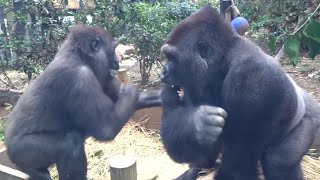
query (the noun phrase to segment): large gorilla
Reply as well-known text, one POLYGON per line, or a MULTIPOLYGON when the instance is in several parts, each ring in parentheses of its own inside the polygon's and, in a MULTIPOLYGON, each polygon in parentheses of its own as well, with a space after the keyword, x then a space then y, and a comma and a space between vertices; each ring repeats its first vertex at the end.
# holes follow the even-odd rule
POLYGON ((156 99, 161 95, 155 91, 143 92, 139 93, 138 89, 130 84, 121 86, 118 80, 111 75, 113 70, 119 70, 119 63, 115 54, 115 49, 118 43, 113 38, 110 33, 99 27, 80 25, 76 25, 71 31, 54 59, 22 96, 8 118, 8 124, 5 134, 5 141, 9 157, 13 163, 17 165, 19 169, 28 174, 32 180, 47 180, 51 179, 47 168, 52 164, 56 164, 60 180, 86 180, 87 164, 84 148, 84 141, 86 137, 91 136, 102 141, 112 140, 119 132, 136 109, 157 105, 162 103, 156 99))
POLYGON ((303 175, 300 164, 301 160, 313 142, 320 125, 320 109, 315 100, 292 80, 272 57, 264 53, 258 46, 246 39, 237 35, 216 11, 210 7, 203 7, 186 19, 181 21, 172 31, 162 50, 168 60, 162 71, 161 80, 165 85, 162 92, 163 109, 161 133, 164 145, 170 157, 177 162, 190 164, 192 168, 181 175, 178 179, 195 179, 199 168, 208 168, 213 167, 219 153, 222 152, 222 165, 214 179, 221 180, 257 180, 257 163, 261 162, 265 178, 269 180, 303 180, 303 175))

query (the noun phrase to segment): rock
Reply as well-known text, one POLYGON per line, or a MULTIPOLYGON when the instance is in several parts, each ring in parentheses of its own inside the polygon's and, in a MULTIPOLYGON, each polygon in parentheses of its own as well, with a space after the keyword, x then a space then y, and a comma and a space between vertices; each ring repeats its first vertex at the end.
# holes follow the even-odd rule
POLYGON ((116 52, 118 59, 119 57, 119 61, 123 61, 122 60, 127 58, 128 56, 129 55, 133 53, 134 53, 134 47, 129 45, 127 45, 119 44, 116 49, 116 52))

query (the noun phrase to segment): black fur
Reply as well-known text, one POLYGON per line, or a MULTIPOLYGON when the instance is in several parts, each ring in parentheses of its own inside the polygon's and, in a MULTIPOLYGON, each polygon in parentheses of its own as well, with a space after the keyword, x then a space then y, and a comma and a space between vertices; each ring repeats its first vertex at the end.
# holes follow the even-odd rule
POLYGON ((144 92, 139 98, 139 90, 131 84, 120 85, 119 81, 113 77, 111 71, 119 69, 119 64, 115 54, 117 43, 109 33, 102 28, 77 24, 71 31, 54 59, 40 76, 34 81, 21 97, 10 115, 5 133, 5 141, 10 159, 14 163, 33 180, 42 180, 51 179, 47 168, 53 164, 57 165, 60 180, 86 180, 87 162, 83 144, 86 137, 91 136, 101 141, 113 140, 137 108, 142 108, 158 103, 155 93, 144 92))
MULTIPOLYGON (((219 153, 222 152, 222 165, 215 179, 220 180, 257 180, 257 162, 261 161, 266 180, 278 180, 282 179, 299 180, 303 179, 300 163, 302 158, 312 144, 320 125, 320 110, 318 105, 310 95, 295 84, 278 63, 274 59, 263 52, 258 46, 246 39, 237 35, 216 11, 210 7, 203 7, 188 18, 180 22, 172 31, 162 50, 168 59, 160 78, 165 84, 162 92, 163 112, 161 134, 165 148, 172 159, 180 163, 188 163, 194 168, 206 168, 213 167, 219 153), (177 92, 181 87, 184 92, 183 98, 179 98, 177 92), (224 125, 225 114, 221 108, 227 111, 228 115, 224 125)), ((185 174, 179 179, 196 179, 185 174)))

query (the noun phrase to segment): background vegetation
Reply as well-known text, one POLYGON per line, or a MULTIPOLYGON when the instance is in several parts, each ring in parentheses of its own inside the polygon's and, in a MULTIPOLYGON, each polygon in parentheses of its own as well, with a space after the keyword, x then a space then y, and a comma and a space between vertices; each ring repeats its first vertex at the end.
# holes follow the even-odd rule
MULTIPOLYGON (((58 6, 49 0, 32 1, 22 0, 15 1, 9 0, 1 0, 0 5, 0 20, 2 33, 0 38, 0 68, 4 74, 9 69, 21 70, 31 78, 33 73, 40 73, 53 58, 61 42, 67 33, 70 25, 78 22, 101 26, 109 30, 124 44, 132 44, 135 49, 135 56, 139 63, 141 78, 143 84, 148 82, 151 70, 154 64, 163 61, 159 49, 174 25, 179 21, 189 15, 202 5, 211 5, 218 8, 220 1, 208 0, 202 0, 195 2, 183 0, 143 0, 139 1, 127 0, 94 0, 93 6, 84 1, 80 1, 80 8, 76 10, 70 10, 66 1, 61 1, 58 6)), ((249 20, 254 39, 261 44, 268 44, 271 53, 277 52, 283 43, 288 55, 294 65, 298 63, 300 50, 308 51, 311 58, 320 52, 319 17, 319 12, 315 11, 308 19, 302 28, 298 31, 294 31, 299 19, 312 1, 308 0, 235 0, 236 4, 240 10, 242 16, 249 20)), ((0 81, 6 83, 8 88, 15 88, 8 77, 0 81)))

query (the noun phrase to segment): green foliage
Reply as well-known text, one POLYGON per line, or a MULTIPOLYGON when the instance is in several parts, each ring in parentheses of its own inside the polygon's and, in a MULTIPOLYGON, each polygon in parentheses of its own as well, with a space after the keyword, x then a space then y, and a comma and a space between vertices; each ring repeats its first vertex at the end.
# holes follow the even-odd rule
POLYGON ((271 52, 274 53, 275 53, 276 49, 276 45, 278 38, 277 37, 273 37, 273 39, 272 37, 268 44, 268 46, 271 52))
POLYGON ((173 27, 180 21, 188 16, 198 8, 206 4, 213 4, 209 1, 200 1, 199 4, 195 4, 188 1, 164 1, 158 2, 152 4, 144 2, 133 3, 129 5, 124 9, 125 17, 124 21, 125 27, 125 31, 122 35, 120 39, 122 42, 133 44, 136 50, 136 56, 139 62, 140 68, 140 72, 142 79, 142 83, 144 84, 148 82, 151 70, 153 66, 157 61, 161 61, 160 49, 164 42, 167 36, 173 27))
POLYGON ((66 35, 69 24, 67 23, 62 23, 62 19, 60 16, 64 9, 54 9, 52 4, 48 1, 21 1, 20 8, 13 8, 12 0, 10 4, 6 4, 7 10, 8 26, 8 37, 5 33, 4 39, 8 40, 0 45, 1 50, 8 50, 13 52, 13 55, 7 59, 9 65, 15 69, 21 70, 27 74, 29 79, 35 73, 39 73, 53 58, 63 37, 66 35), (9 14, 11 14, 13 18, 11 20, 9 14))
POLYGON ((320 23, 313 19, 311 19, 310 18, 309 23, 303 31, 303 34, 307 37, 317 42, 318 43, 320 43, 320 23))
POLYGON ((250 29, 257 33, 257 39, 258 43, 265 43, 265 39, 269 39, 274 41, 273 37, 278 37, 276 42, 281 44, 284 43, 286 36, 283 34, 290 34, 294 29, 301 15, 306 9, 310 0, 254 0, 248 1, 240 0, 235 2, 241 12, 241 16, 245 17, 250 23, 250 29))
POLYGON ((4 120, 0 118, 0 141, 4 141, 4 136, 5 128, 6 126, 5 121, 2 121, 4 120))
POLYGON ((91 9, 88 10, 88 14, 90 14, 93 18, 93 20, 92 25, 96 25, 104 27, 110 31, 114 36, 118 36, 122 34, 123 32, 124 24, 123 20, 125 19, 126 14, 123 10, 130 4, 125 0, 95 0, 94 3, 95 3, 95 7, 91 9))
MULTIPOLYGON (((298 64, 300 60, 300 51, 301 47, 305 46, 308 48, 309 52, 309 56, 312 60, 313 59, 317 56, 316 55, 320 53, 320 22, 319 22, 313 18, 314 13, 308 17, 308 18, 306 22, 295 32, 291 35, 289 35, 285 40, 284 44, 284 48, 291 62, 294 66, 298 64)), ((281 34, 280 36, 272 38, 269 42, 269 50, 274 51, 276 44, 278 38, 282 36, 287 36, 286 34, 281 34)))
POLYGON ((161 61, 160 47, 164 42, 171 29, 181 20, 188 16, 198 8, 204 5, 213 5, 213 0, 202 0, 195 4, 190 1, 178 0, 161 0, 157 1, 151 0, 144 0, 136 2, 132 2, 127 0, 95 0, 93 8, 84 7, 72 11, 68 10, 64 0, 60 2, 65 3, 59 8, 54 8, 51 0, 29 1, 20 1, 19 8, 17 4, 13 5, 14 1, 2 0, 0 4, 5 10, 6 17, 10 19, 8 30, 10 35, 5 37, 4 43, 0 45, 1 51, 14 52, 14 56, 4 58, 8 63, 0 63, 2 66, 6 64, 11 67, 24 71, 30 79, 32 74, 41 72, 55 56, 60 44, 66 35, 68 31, 69 26, 77 22, 105 27, 115 36, 119 38, 123 43, 135 45, 136 51, 136 56, 139 61, 141 74, 143 83, 147 83, 150 75, 150 71, 152 67, 157 61, 161 61), (67 16, 71 16, 75 19, 69 22, 62 19, 67 16), (92 15, 92 21, 89 21, 88 15, 92 15), (10 30, 14 27, 14 31, 10 30))
POLYGON ((237 5, 241 12, 241 16, 247 18, 250 22, 250 27, 258 36, 258 44, 260 39, 265 43, 265 39, 269 39, 268 46, 271 53, 275 53, 278 48, 278 45, 284 43, 284 49, 293 65, 296 65, 300 60, 300 51, 301 49, 309 51, 309 57, 313 59, 320 53, 320 26, 319 22, 320 18, 319 5, 317 8, 307 19, 306 23, 302 27, 297 30, 295 29, 296 25, 303 14, 302 14, 308 7, 311 0, 253 0, 251 1, 239 1, 237 5), (293 31, 297 32, 292 33, 293 31))
POLYGON ((291 60, 294 65, 298 64, 298 63, 300 59, 299 54, 300 46, 301 42, 299 37, 295 35, 294 35, 292 36, 291 36, 286 40, 284 44, 284 48, 288 55, 288 56, 291 60))
POLYGON ((103 150, 99 150, 95 152, 94 155, 95 156, 99 158, 100 158, 104 155, 104 151, 103 150))
POLYGON ((309 50, 309 57, 313 59, 314 59, 316 55, 320 53, 320 23, 314 20, 315 19, 310 19, 310 21, 309 23, 303 31, 303 35, 305 36, 307 46, 309 50))

